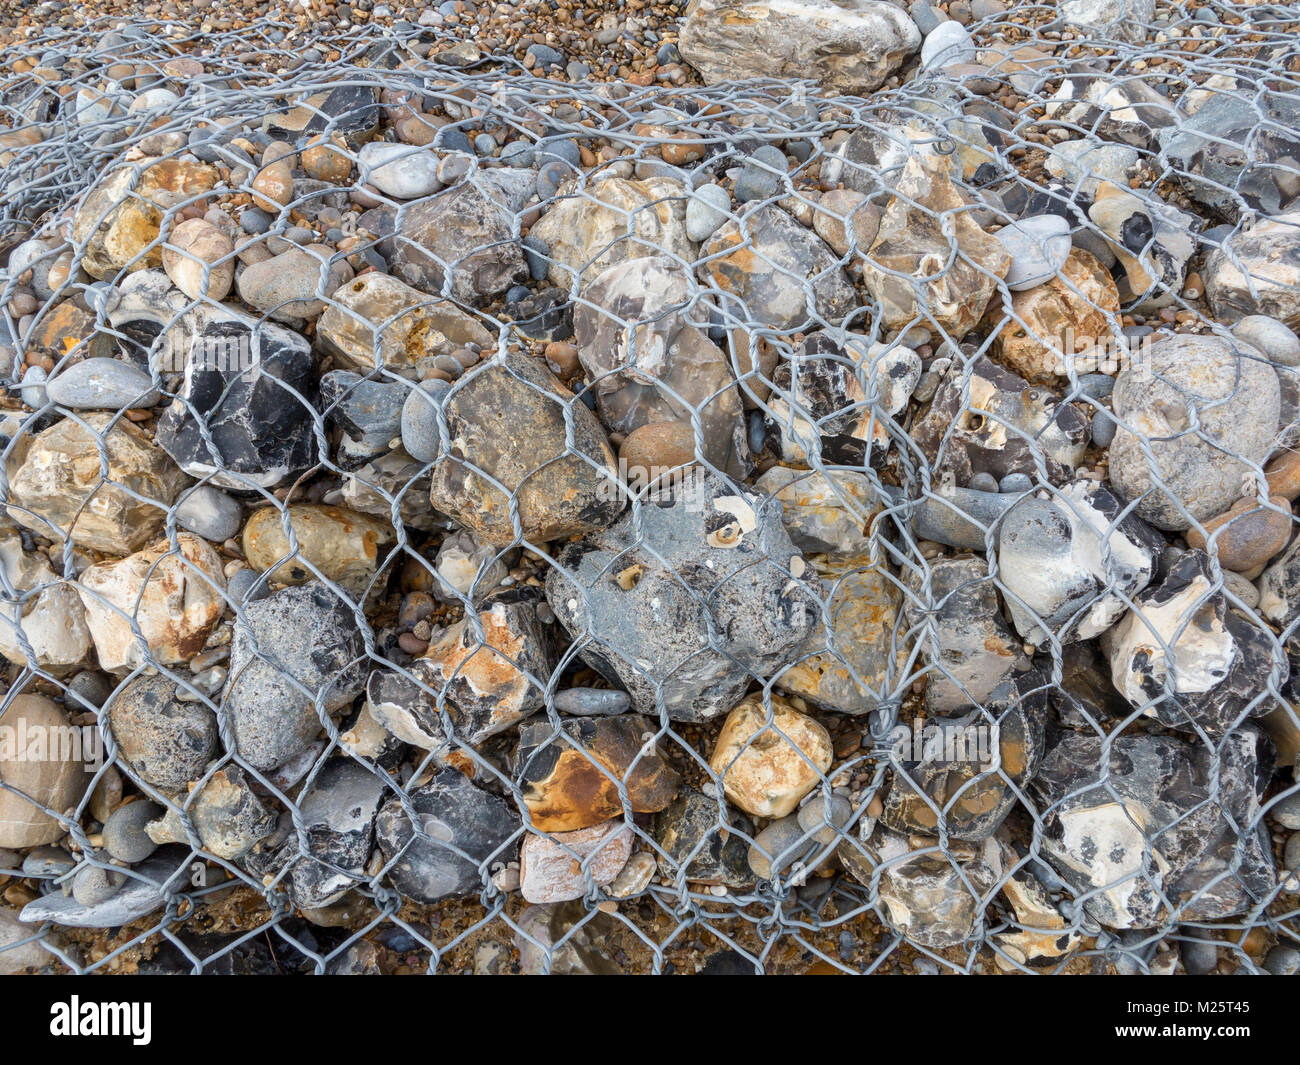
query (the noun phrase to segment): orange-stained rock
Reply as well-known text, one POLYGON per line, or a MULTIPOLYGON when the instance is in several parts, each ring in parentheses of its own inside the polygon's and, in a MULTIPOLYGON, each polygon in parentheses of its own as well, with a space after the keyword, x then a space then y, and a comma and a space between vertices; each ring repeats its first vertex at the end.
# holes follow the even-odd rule
POLYGON ((518 782, 534 828, 543 832, 572 831, 585 828, 623 814, 617 781, 624 786, 633 812, 655 812, 667 806, 679 789, 679 776, 655 751, 651 742, 657 728, 647 719, 635 714, 601 718, 586 718, 566 721, 559 737, 549 722, 541 721, 522 725, 516 759, 518 782))
POLYGON ((732 709, 717 739, 709 764, 713 772, 721 777, 727 799, 745 811, 759 817, 780 818, 792 812, 801 798, 819 784, 832 761, 833 753, 829 732, 818 722, 778 697, 771 698, 772 724, 767 727, 767 712, 759 695, 753 695, 732 709))

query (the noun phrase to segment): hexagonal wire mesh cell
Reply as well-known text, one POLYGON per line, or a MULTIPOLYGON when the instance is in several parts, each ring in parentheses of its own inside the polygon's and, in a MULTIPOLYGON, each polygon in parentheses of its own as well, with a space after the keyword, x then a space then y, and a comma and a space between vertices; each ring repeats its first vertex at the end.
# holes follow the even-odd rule
POLYGON ((1213 943, 1210 965, 1258 972, 1270 946, 1296 943, 1297 721, 1290 678, 1300 594, 1291 537, 1300 354, 1300 115, 1294 7, 1269 6, 1213 24, 1177 19, 1141 43, 1062 32, 1047 6, 974 26, 975 66, 934 64, 864 99, 779 80, 680 87, 552 81, 501 58, 452 67, 411 50, 426 31, 358 31, 330 42, 339 58, 272 75, 213 38, 166 31, 108 42, 92 28, 30 40, 35 67, 2 80, 4 398, 0 846, 11 878, 0 920, 8 969, 58 963, 77 971, 728 971, 1165 971, 1213 943))

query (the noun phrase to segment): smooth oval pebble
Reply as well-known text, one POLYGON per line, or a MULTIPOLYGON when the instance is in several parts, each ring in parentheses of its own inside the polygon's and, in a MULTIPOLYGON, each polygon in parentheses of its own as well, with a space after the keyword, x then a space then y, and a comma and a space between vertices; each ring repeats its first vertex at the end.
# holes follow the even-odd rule
POLYGON ((114 410, 155 406, 161 398, 148 375, 131 364, 109 357, 93 357, 69 366, 45 384, 47 397, 56 404, 71 409, 95 409, 114 410))
POLYGON ((440 442, 438 425, 439 397, 447 392, 446 382, 429 380, 410 390, 403 404, 401 416, 401 436, 403 448, 417 461, 427 463, 436 461, 440 452, 440 442))
POLYGON ((694 190, 687 199, 685 214, 685 226, 687 235, 692 241, 701 242, 708 239, 713 233, 727 221, 731 205, 731 198, 727 190, 716 184, 705 184, 694 190))
POLYGON ((220 543, 236 535, 242 523, 243 508, 235 498, 210 485, 200 485, 186 492, 174 509, 178 526, 210 541, 220 543))
POLYGON ((363 146, 358 155, 361 172, 361 179, 388 195, 398 199, 416 199, 429 195, 442 187, 438 174, 440 157, 432 151, 410 145, 374 142, 363 146))
POLYGON ((164 810, 160 805, 144 800, 137 800, 118 807, 105 822, 102 835, 104 848, 113 859, 132 864, 142 861, 154 853, 158 845, 150 839, 145 830, 147 823, 163 816, 164 810))
POLYGON ((611 716, 621 714, 629 708, 631 703, 630 696, 624 691, 588 688, 571 688, 556 693, 554 701, 557 711, 578 716, 611 716))
POLYGON ((73 898, 81 905, 89 907, 108 901, 122 886, 125 879, 121 873, 95 866, 85 866, 73 877, 72 886, 73 898))

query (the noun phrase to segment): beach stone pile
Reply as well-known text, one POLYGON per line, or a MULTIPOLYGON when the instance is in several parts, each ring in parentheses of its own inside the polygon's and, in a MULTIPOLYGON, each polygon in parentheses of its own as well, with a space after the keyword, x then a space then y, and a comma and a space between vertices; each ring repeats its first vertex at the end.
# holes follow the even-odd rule
MULTIPOLYGON (((1300 550, 1293 537, 1300 471, 1300 89, 1292 80, 1187 75, 1202 52, 1230 46, 1255 65, 1277 61, 1276 19, 1212 18, 1161 3, 1062 1, 1051 20, 1000 4, 726 0, 619 5, 443 4, 414 11, 361 0, 291 12, 250 4, 305 62, 257 67, 257 94, 232 71, 253 58, 230 42, 241 18, 204 7, 214 43, 173 54, 121 19, 94 49, 48 48, 26 15, 5 20, 0 142, 9 202, 0 211, 0 693, 0 972, 94 963, 76 930, 160 929, 177 911, 244 897, 288 915, 326 945, 383 916, 504 911, 514 930, 474 953, 475 971, 632 971, 609 916, 650 921, 657 907, 798 904, 829 921, 853 899, 885 937, 967 969, 1276 971, 1298 884, 1300 550), (1226 931, 1218 953, 1179 948, 1190 925, 1226 931), (759 77, 806 80, 797 96, 749 81, 759 77), (1253 939, 1225 939, 1249 915, 1253 939)), ((392 971, 388 940, 371 933, 339 950, 338 971, 392 971)), ((879 947, 857 924, 826 941, 845 968, 864 968, 879 947)))

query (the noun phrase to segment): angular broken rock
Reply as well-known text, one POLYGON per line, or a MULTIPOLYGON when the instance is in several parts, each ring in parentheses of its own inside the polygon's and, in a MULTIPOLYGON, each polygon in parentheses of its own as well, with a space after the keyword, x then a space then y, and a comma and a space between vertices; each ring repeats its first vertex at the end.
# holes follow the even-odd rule
POLYGON ((221 559, 207 542, 188 533, 179 533, 174 544, 165 539, 118 561, 97 563, 84 570, 76 586, 94 642, 101 669, 111 672, 127 672, 145 663, 170 665, 189 661, 200 652, 225 611, 225 581, 221 559))
MULTIPOLYGON (((350 889, 365 880, 365 869, 373 844, 375 819, 386 794, 386 786, 380 776, 361 763, 345 759, 336 759, 327 764, 296 800, 307 835, 307 846, 292 867, 290 882, 295 905, 305 908, 320 908, 336 902, 350 889)), ((297 849, 298 839, 294 836, 289 845, 297 849)))
POLYGON ((984 322, 1003 323, 994 336, 993 353, 1000 363, 1028 380, 1051 382, 1066 375, 1071 367, 1079 367, 1104 356, 1115 341, 1112 326, 1119 327, 1120 297, 1111 275, 1092 254, 1079 248, 1072 248, 1059 274, 1042 284, 1012 294, 1009 311, 996 301, 989 309, 984 322))
POLYGON ((1136 501, 1136 514, 1159 529, 1178 531, 1223 512, 1242 494, 1243 482, 1272 452, 1279 428, 1280 388, 1276 371, 1252 348, 1233 344, 1217 337, 1179 334, 1150 345, 1143 360, 1135 360, 1117 376, 1111 404, 1119 426, 1109 450, 1110 481, 1124 498, 1136 501))
POLYGON ((779 698, 771 697, 771 723, 761 697, 753 695, 731 710, 718 736, 708 765, 720 779, 729 802, 757 817, 780 818, 792 812, 802 798, 822 781, 833 760, 831 738, 825 728, 816 719, 801 713, 779 698))
POLYGON ((646 718, 633 714, 610 717, 567 719, 558 731, 548 722, 534 722, 521 726, 516 757, 516 780, 535 830, 546 832, 566 832, 588 827, 624 813, 623 791, 633 812, 655 812, 666 807, 678 791, 679 775, 654 751, 654 728, 646 718))
POLYGON ((672 720, 704 721, 731 710, 755 675, 771 675, 796 659, 818 621, 820 584, 791 543, 774 508, 698 469, 691 471, 654 503, 605 530, 565 546, 547 577, 546 597, 557 618, 581 646, 580 656, 614 685, 629 692, 638 711, 657 715, 661 702, 672 720))
POLYGON ((1229 607, 1222 591, 1212 591, 1216 584, 1207 555, 1191 549, 1180 556, 1162 583, 1134 598, 1134 608, 1103 636, 1103 645, 1109 655, 1114 685, 1134 708, 1172 728, 1220 735, 1235 728, 1240 718, 1263 716, 1278 706, 1266 690, 1286 683, 1290 667, 1271 632, 1229 607))
POLYGON ((35 436, 23 435, 14 443, 6 464, 8 514, 16 522, 44 537, 72 540, 77 546, 116 555, 140 548, 156 536, 172 503, 188 480, 162 449, 134 424, 110 413, 88 412, 75 418, 64 418, 35 436), (101 458, 107 456, 107 477, 101 476, 101 458))
POLYGON ((400 795, 389 799, 381 808, 376 821, 375 836, 384 859, 389 880, 402 895, 419 903, 432 903, 444 898, 466 895, 490 883, 491 867, 512 861, 516 847, 515 839, 521 827, 518 813, 502 799, 473 784, 467 777, 452 768, 439 769, 430 781, 409 791, 407 812, 400 795))
POLYGON ((686 191, 680 183, 661 177, 644 180, 604 177, 559 198, 532 228, 529 235, 546 244, 550 282, 567 292, 576 278, 591 279, 613 264, 644 256, 666 255, 677 261, 694 262, 694 246, 685 232, 686 191))
POLYGON ((804 656, 775 677, 775 685, 787 695, 799 696, 817 709, 853 715, 868 714, 889 697, 895 684, 899 682, 906 649, 896 645, 901 592, 886 564, 872 564, 870 557, 829 558, 813 556, 813 569, 824 587, 829 629, 819 621, 803 649, 804 656))
POLYGON ((1280 557, 1261 574, 1258 583, 1260 595, 1260 611, 1265 618, 1284 629, 1290 629, 1300 615, 1300 539, 1296 539, 1280 557))
POLYGON ((372 583, 382 557, 395 540, 391 522, 339 507, 314 504, 293 504, 281 510, 278 506, 264 507, 254 512, 245 525, 242 540, 245 558, 254 569, 267 573, 272 588, 298 585, 314 580, 335 582, 350 593, 360 593, 372 583), (291 528, 295 543, 291 546, 285 530, 286 524, 291 528))
POLYGON ((1160 131, 1161 161, 1193 198, 1235 224, 1243 211, 1274 217, 1289 210, 1300 193, 1300 134, 1300 95, 1262 88, 1247 95, 1234 92, 1214 92, 1190 116, 1176 113, 1177 126, 1160 131))
POLYGON ((673 802, 655 816, 651 830, 657 849, 659 874, 665 878, 712 886, 721 885, 735 891, 743 891, 753 886, 755 878, 747 860, 748 844, 745 835, 752 835, 753 827, 743 815, 738 815, 720 800, 706 795, 694 788, 683 787, 673 802))
POLYGON ((900 7, 874 0, 852 0, 848 3, 836 3, 831 0, 808 0, 796 5, 766 0, 700 0, 691 6, 681 29, 679 44, 682 56, 709 84, 751 78, 756 69, 774 77, 812 78, 830 92, 866 95, 876 88, 921 45, 921 33, 900 7))
POLYGON ((1101 233, 1124 271, 1117 288, 1127 309, 1145 313, 1170 305, 1182 289, 1189 260, 1197 248, 1195 236, 1203 224, 1196 216, 1183 212, 1162 200, 1152 192, 1136 193, 1124 186, 1102 180, 1098 185, 1094 201, 1088 211, 1088 218, 1101 233))
POLYGON ((614 457, 598 421, 538 360, 515 352, 474 367, 459 382, 443 406, 452 450, 439 461, 433 473, 430 497, 433 505, 473 531, 480 540, 504 546, 517 540, 511 509, 517 504, 521 536, 533 545, 605 527, 623 510, 614 457), (572 424, 573 444, 569 445, 567 422, 572 424))
POLYGON ((1227 734, 1213 749, 1197 741, 1187 743, 1165 735, 1102 736, 1064 731, 1049 749, 1031 790, 1047 814, 1042 854, 1051 865, 1078 893, 1088 892, 1083 908, 1108 929, 1153 928, 1174 921, 1212 921, 1245 911, 1271 895, 1277 880, 1260 808, 1260 799, 1274 768, 1271 743, 1257 730, 1248 726, 1227 734))
POLYGON ((104 708, 103 726, 114 742, 128 772, 148 785, 168 791, 183 791, 188 783, 199 779, 219 750, 220 742, 216 715, 203 702, 178 699, 178 686, 163 673, 135 676, 116 691, 104 708))
POLYGON ((888 826, 903 833, 937 834, 941 823, 951 838, 975 841, 991 838, 1019 800, 1018 794, 1037 772, 1043 755, 1048 717, 1048 688, 1044 676, 1032 671, 1005 680, 982 702, 982 708, 958 718, 928 722, 921 734, 922 750, 895 750, 892 781, 880 820, 888 826))
POLYGON ((773 375, 773 390, 767 406, 767 425, 783 461, 812 464, 819 460, 848 466, 879 465, 891 443, 890 429, 902 435, 894 420, 903 413, 920 378, 923 365, 914 350, 898 345, 869 344, 866 338, 848 334, 841 344, 824 330, 807 337, 794 356, 779 363, 773 375))
POLYGON ((724 295, 720 300, 724 309, 739 302, 734 315, 746 321, 761 321, 777 329, 793 330, 815 320, 835 327, 858 305, 858 298, 836 256, 826 243, 779 207, 765 203, 741 219, 725 222, 701 248, 701 271, 724 295))
POLYGON ((180 805, 169 806, 163 816, 146 827, 146 834, 156 843, 190 843, 189 829, 194 831, 203 850, 223 860, 232 861, 242 858, 259 842, 274 833, 277 819, 275 812, 267 807, 255 791, 247 774, 237 766, 228 764, 176 802, 180 805))
POLYGON ((11 662, 61 674, 78 666, 86 657, 92 645, 81 602, 72 583, 60 581, 42 552, 24 550, 21 536, 13 526, 0 519, 0 577, 5 592, 0 600, 0 653, 11 662))
POLYGON ((858 556, 870 554, 870 527, 881 506, 878 494, 866 476, 846 470, 810 471, 774 465, 755 480, 754 489, 781 504, 783 524, 795 547, 807 554, 824 554, 840 556, 858 556))
POLYGON ((1052 637, 1066 643, 1099 636, 1125 613, 1127 601, 1148 586, 1156 571, 1165 540, 1132 512, 1102 483, 1075 480, 1050 497, 1026 496, 1013 506, 1002 519, 997 536, 999 577, 1005 589, 1008 609, 1016 629, 1028 642, 1042 646, 1052 637))
POLYGON ((870 887, 879 873, 879 912, 891 928, 916 944, 933 949, 945 949, 980 937, 984 930, 986 909, 1005 871, 1005 854, 999 841, 992 837, 976 844, 953 841, 942 852, 937 838, 905 837, 888 831, 880 833, 868 844, 845 838, 836 853, 853 878, 870 887))
POLYGON ((1259 219, 1255 224, 1232 235, 1223 246, 1208 257, 1204 273, 1206 297, 1217 320, 1230 323, 1248 315, 1263 315, 1278 319, 1294 330, 1300 329, 1300 211, 1295 210, 1273 217, 1259 219))
POLYGON ((592 383, 601 419, 612 432, 626 434, 653 422, 688 421, 698 412, 704 445, 699 456, 730 476, 744 478, 751 466, 741 399, 725 355, 707 336, 707 309, 691 306, 699 291, 689 268, 665 256, 643 256, 612 265, 586 282, 574 312, 574 332, 580 360, 592 383))
POLYGON ((585 896, 591 886, 605 887, 615 879, 630 857, 634 837, 631 827, 620 820, 610 820, 577 831, 553 833, 549 836, 528 835, 520 847, 520 895, 531 904, 561 902, 585 896))
POLYGON ((925 704, 928 713, 945 715, 960 711, 973 704, 984 704, 994 690, 1015 672, 1028 668, 1029 662, 1004 619, 995 582, 989 575, 989 566, 983 558, 938 559, 929 566, 929 591, 921 587, 925 576, 919 572, 908 580, 912 592, 905 611, 907 629, 916 629, 929 616, 933 629, 921 629, 921 653, 927 666, 925 704))
POLYGON ((975 473, 988 473, 999 481, 1011 472, 1037 477, 1039 460, 1044 464, 1049 478, 1056 484, 1068 480, 1083 458, 1088 438, 1087 420, 1072 405, 1060 403, 1056 397, 980 356, 965 366, 957 359, 943 378, 926 414, 915 423, 911 435, 937 473, 951 472, 956 485, 965 487, 975 473))
POLYGON ((448 353, 471 342, 488 349, 495 344, 495 337, 479 321, 449 302, 427 294, 390 275, 370 271, 336 289, 317 323, 317 337, 322 348, 334 357, 336 366, 366 372, 379 367, 399 373, 410 373, 418 360, 448 353))
POLYGON ((174 400, 159 419, 156 440, 191 477, 209 477, 214 486, 235 489, 271 488, 307 469, 314 462, 317 381, 311 344, 294 332, 269 322, 254 322, 225 317, 208 322, 193 340, 184 362, 184 380, 174 400))
POLYGON ((368 705, 375 718, 402 741, 427 750, 442 750, 454 739, 473 746, 510 728, 545 706, 544 689, 554 667, 552 638, 537 616, 536 592, 508 590, 490 597, 477 613, 482 632, 466 618, 435 634, 427 651, 408 668, 415 682, 395 672, 373 672, 367 684, 368 705), (451 720, 455 735, 445 735, 440 712, 444 706, 451 720))
POLYGON ((57 818, 75 811, 93 777, 85 771, 80 744, 67 743, 67 734, 74 730, 64 709, 45 696, 32 694, 14 695, 0 714, 0 728, 4 728, 5 740, 0 749, 0 780, 7 786, 0 790, 0 847, 22 849, 54 842, 65 834, 68 827, 57 818))
POLYGON ((446 286, 449 298, 471 307, 481 306, 493 297, 526 280, 528 273, 521 247, 513 235, 511 220, 500 204, 471 183, 464 183, 404 208, 401 225, 393 237, 395 251, 388 261, 393 275, 409 285, 424 292, 442 295, 446 286))
POLYGON ((229 679, 223 697, 239 755, 257 770, 271 770, 303 752, 322 729, 322 718, 347 708, 363 687, 365 658, 363 641, 354 611, 323 584, 315 582, 277 592, 265 599, 245 603, 236 622, 231 647, 229 679))
POLYGON ((863 260, 864 285, 881 305, 880 323, 887 332, 899 332, 917 323, 959 340, 979 322, 1001 278, 1006 275, 1012 261, 999 241, 976 225, 961 194, 948 175, 945 161, 919 154, 908 161, 897 184, 897 192, 883 211, 876 239, 863 260))

